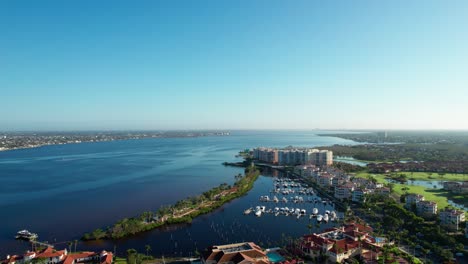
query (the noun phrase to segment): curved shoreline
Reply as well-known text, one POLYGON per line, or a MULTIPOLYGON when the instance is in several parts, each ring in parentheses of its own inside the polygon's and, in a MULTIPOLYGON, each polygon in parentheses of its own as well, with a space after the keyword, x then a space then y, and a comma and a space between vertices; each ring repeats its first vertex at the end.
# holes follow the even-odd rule
POLYGON ((140 216, 129 218, 125 218, 117 222, 113 225, 104 229, 99 228, 90 233, 84 234, 80 239, 85 241, 105 239, 108 240, 126 238, 137 234, 164 226, 185 223, 191 223, 194 218, 201 215, 209 213, 219 208, 229 202, 244 195, 253 188, 254 184, 261 172, 254 166, 250 166, 245 169, 244 177, 240 174, 235 176, 236 181, 233 187, 226 184, 222 184, 207 191, 200 195, 184 199, 179 201, 173 205, 166 207, 162 207, 155 212, 143 212, 140 216))

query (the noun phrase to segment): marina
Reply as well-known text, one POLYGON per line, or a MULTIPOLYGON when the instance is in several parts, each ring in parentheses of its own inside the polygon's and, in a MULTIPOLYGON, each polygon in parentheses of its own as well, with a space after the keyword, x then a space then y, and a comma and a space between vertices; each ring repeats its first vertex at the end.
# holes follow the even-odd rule
POLYGON ((306 185, 287 178, 277 178, 273 181, 274 189, 270 191, 270 195, 261 195, 258 202, 267 203, 268 207, 264 205, 259 205, 249 208, 244 211, 244 215, 250 215, 252 212, 256 217, 260 217, 269 215, 280 216, 287 216, 297 220, 303 217, 307 219, 316 219, 317 223, 332 221, 336 221, 339 219, 332 202, 322 198, 315 194, 314 190, 306 185), (274 196, 270 197, 271 193, 274 196))

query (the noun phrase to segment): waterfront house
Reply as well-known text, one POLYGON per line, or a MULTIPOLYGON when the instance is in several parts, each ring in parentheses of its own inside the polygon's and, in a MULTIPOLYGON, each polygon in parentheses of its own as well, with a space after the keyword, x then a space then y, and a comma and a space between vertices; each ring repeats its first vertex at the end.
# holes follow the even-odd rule
POLYGON ((312 258, 318 258, 321 256, 327 256, 332 263, 340 263, 349 258, 369 252, 371 249, 375 250, 383 245, 382 243, 377 243, 374 237, 369 235, 373 231, 371 227, 355 223, 346 224, 339 228, 335 228, 329 229, 322 233, 318 234, 312 234, 303 236, 301 243, 301 249, 304 254, 312 258))
POLYGON ((317 183, 320 187, 327 188, 331 186, 332 186, 332 181, 334 177, 333 175, 326 173, 322 173, 319 177, 318 175, 317 183))
POLYGON ((335 198, 342 200, 351 198, 352 197, 352 193, 354 189, 354 184, 350 182, 336 187, 335 188, 335 192, 334 194, 335 198))
POLYGON ((439 218, 441 222, 441 225, 453 230, 458 230, 460 222, 465 222, 465 215, 464 211, 447 208, 439 212, 439 218))
POLYGON ((91 252, 84 252, 68 254, 65 259, 63 263, 64 264, 83 264, 87 263, 92 264, 90 263, 101 264, 111 264, 113 260, 113 255, 111 252, 103 251, 99 253, 91 252))
POLYGON ((55 250, 54 248, 48 247, 47 248, 40 252, 36 254, 35 258, 40 259, 44 259, 46 264, 53 264, 62 262, 65 258, 66 255, 68 254, 67 249, 61 250, 55 250))
POLYGON ((48 247, 40 251, 34 252, 29 251, 22 255, 6 256, 8 257, 0 262, 2 264, 19 264, 35 262, 36 259, 38 263, 49 264, 79 264, 83 263, 90 264, 111 264, 113 261, 113 255, 111 252, 103 251, 99 253, 91 252, 68 253, 67 249, 61 250, 56 250, 52 247, 48 247))
POLYGON ((240 243, 224 245, 212 246, 203 252, 201 257, 202 263, 209 264, 233 264, 240 263, 245 264, 250 263, 265 264, 270 263, 265 251, 253 242, 244 242, 240 243))
POLYGON ((314 165, 299 165, 295 167, 294 172, 302 176, 303 177, 312 177, 317 174, 320 170, 319 168, 314 165))

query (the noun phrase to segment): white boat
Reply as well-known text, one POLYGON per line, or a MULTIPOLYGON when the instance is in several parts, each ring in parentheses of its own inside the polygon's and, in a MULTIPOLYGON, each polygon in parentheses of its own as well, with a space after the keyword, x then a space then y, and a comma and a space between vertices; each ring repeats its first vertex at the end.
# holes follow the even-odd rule
POLYGON ((273 202, 278 203, 279 201, 277 197, 275 195, 273 198, 273 202))
POLYGON ((330 214, 330 212, 331 211, 327 210, 326 209, 325 214, 330 214))
POLYGON ((283 196, 282 201, 286 203, 288 202, 288 199, 285 197, 284 198, 283 196))
POLYGON ((266 208, 265 206, 260 206, 260 211, 261 209, 262 213, 264 213, 266 208))
POLYGON ((300 212, 301 215, 306 215, 306 210, 304 209, 303 208, 300 212))
POLYGON ((318 213, 318 209, 317 208, 313 208, 312 213, 315 215, 319 214, 318 213))
POLYGON ((328 222, 329 218, 328 214, 325 214, 323 217, 323 221, 328 222))
POLYGON ((294 212, 296 215, 299 215, 301 210, 298 208, 296 208, 294 212))
POLYGON ((244 213, 246 215, 248 215, 252 212, 253 208, 249 208, 245 210, 244 213))
POLYGON ((261 210, 257 210, 256 212, 255 210, 255 215, 258 217, 260 217, 262 213, 262 211, 261 210))
POLYGON ((323 217, 322 215, 317 215, 317 221, 320 222, 322 221, 323 217))
POLYGON ((38 235, 34 233, 32 233, 27 230, 20 230, 22 231, 18 231, 15 237, 17 239, 30 240, 34 240, 38 238, 38 235))

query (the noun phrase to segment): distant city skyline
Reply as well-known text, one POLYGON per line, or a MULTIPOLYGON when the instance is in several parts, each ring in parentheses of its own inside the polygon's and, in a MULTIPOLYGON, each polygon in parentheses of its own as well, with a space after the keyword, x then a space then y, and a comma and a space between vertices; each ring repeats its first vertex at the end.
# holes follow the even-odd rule
POLYGON ((328 130, 340 129, 357 130, 440 129, 467 130, 468 66, 468 1, 462 1, 316 1, 146 1, 130 2, 108 1, 70 1, 0 1, 0 29, 2 36, 0 43, 0 131, 33 130, 155 130, 317 129, 328 130))

